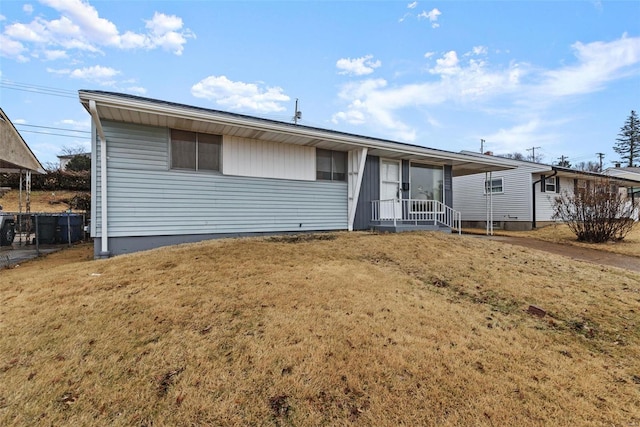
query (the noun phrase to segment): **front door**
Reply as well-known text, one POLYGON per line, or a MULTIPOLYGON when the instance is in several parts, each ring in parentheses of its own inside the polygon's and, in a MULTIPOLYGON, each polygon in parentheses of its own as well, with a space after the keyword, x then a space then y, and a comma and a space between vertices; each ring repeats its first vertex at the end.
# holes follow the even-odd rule
POLYGON ((381 159, 380 170, 380 220, 386 220, 401 219, 402 210, 401 203, 401 161, 381 159))

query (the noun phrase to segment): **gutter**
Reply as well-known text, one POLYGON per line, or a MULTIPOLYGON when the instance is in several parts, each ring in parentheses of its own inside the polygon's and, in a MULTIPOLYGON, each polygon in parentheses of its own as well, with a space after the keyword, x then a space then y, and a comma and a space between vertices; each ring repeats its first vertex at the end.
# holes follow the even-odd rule
MULTIPOLYGON (((533 229, 537 228, 536 217, 536 205, 535 188, 536 184, 542 182, 542 178, 532 183, 532 227, 533 229)), ((553 174, 549 176, 545 176, 545 180, 550 178, 554 178, 558 173, 558 170, 553 169, 553 174)))
POLYGON ((107 184, 107 143, 98 113, 96 103, 94 100, 89 100, 89 107, 90 113, 95 124, 100 142, 100 177, 101 211, 101 250, 99 254, 100 258, 109 258, 108 235, 107 184))

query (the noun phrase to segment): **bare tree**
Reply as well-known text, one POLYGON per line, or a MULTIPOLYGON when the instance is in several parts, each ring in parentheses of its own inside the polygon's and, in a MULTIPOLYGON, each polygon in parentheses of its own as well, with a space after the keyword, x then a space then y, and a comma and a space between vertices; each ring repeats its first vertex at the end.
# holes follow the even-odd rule
POLYGON ((527 157, 521 153, 517 152, 512 152, 514 153, 511 153, 501 154, 497 156, 500 157, 516 160, 520 160, 523 161, 527 160, 527 157))
POLYGON ((631 231, 634 225, 633 215, 639 207, 639 203, 628 198, 607 178, 600 181, 594 182, 588 187, 574 193, 564 190, 554 201, 554 217, 563 220, 576 235, 578 240, 593 243, 601 243, 609 241, 620 241, 631 231))
POLYGON ((86 153, 86 149, 84 147, 80 146, 75 146, 71 147, 67 146, 63 146, 60 151, 60 155, 63 156, 74 156, 81 155, 86 153))
POLYGON ((576 164, 575 164, 574 168, 578 170, 592 172, 601 172, 599 163, 591 161, 585 162, 583 161, 576 164))

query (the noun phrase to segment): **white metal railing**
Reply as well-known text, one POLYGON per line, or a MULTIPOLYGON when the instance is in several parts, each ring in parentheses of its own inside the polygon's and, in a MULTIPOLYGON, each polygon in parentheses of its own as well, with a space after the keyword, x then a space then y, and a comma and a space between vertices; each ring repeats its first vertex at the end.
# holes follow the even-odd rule
POLYGON ((371 202, 372 206, 372 221, 382 223, 393 223, 394 227, 400 224, 405 225, 416 224, 424 224, 443 225, 461 233, 461 213, 453 209, 441 202, 434 200, 398 199, 389 199, 387 200, 374 200, 371 202))

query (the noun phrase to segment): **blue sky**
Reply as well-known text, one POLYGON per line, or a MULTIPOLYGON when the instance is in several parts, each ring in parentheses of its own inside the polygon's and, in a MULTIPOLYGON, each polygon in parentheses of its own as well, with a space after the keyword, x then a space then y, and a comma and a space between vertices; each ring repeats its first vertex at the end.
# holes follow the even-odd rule
POLYGON ((572 163, 597 160, 596 152, 605 153, 605 167, 618 158, 612 149, 618 133, 631 110, 640 110, 640 1, 248 1, 103 1, 59 0, 21 1, 3 0, 0 6, 0 104, 42 163, 55 162, 62 147, 89 147, 90 117, 78 103, 78 89, 115 91, 290 122, 297 97, 303 124, 453 151, 480 151, 480 138, 496 154, 519 152, 528 155, 533 146, 546 164, 566 155, 572 163))

